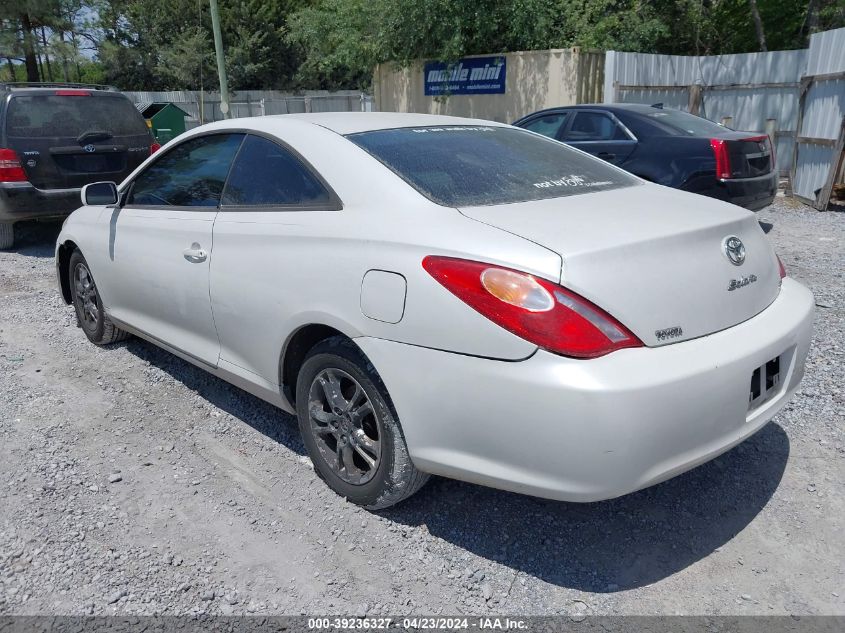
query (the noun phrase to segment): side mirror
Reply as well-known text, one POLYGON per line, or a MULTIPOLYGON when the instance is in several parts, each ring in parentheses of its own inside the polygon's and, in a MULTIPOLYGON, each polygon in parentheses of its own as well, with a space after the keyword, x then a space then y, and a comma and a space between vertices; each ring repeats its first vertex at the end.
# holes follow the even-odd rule
POLYGON ((84 185, 81 191, 81 197, 83 205, 99 206, 102 205, 112 205, 118 203, 118 193, 116 184, 113 182, 97 182, 84 185))

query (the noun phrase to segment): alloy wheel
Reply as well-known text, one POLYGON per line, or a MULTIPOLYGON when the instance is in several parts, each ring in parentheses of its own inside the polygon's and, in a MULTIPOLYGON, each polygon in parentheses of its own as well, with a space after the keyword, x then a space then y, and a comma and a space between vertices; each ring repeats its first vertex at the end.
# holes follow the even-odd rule
POLYGON ((365 484, 373 478, 379 467, 382 449, 381 441, 382 435, 373 405, 360 383, 349 374, 339 369, 329 368, 319 372, 312 382, 309 393, 308 412, 311 432, 321 456, 334 473, 345 482, 355 485, 365 484))
POLYGON ((99 312, 100 308, 97 290, 90 272, 85 264, 79 262, 74 271, 74 283, 75 291, 79 307, 80 316, 84 324, 89 328, 96 327, 99 319, 99 312))

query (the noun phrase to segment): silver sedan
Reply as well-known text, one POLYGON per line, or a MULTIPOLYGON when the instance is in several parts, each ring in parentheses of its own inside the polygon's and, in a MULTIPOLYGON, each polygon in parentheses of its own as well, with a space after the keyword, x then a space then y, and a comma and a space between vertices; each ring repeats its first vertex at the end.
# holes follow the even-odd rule
POLYGON ((239 119, 202 126, 170 142, 119 185, 103 182, 85 187, 82 207, 69 217, 57 241, 56 264, 63 296, 75 309, 82 331, 96 345, 115 343, 131 332, 296 415, 316 471, 334 491, 370 509, 388 507, 416 492, 431 473, 561 501, 590 501, 619 496, 673 476, 723 453, 761 428, 787 402, 800 383, 811 334, 814 297, 785 272, 753 214, 736 206, 649 183, 575 149, 525 130, 485 121, 413 114, 341 113, 239 119))

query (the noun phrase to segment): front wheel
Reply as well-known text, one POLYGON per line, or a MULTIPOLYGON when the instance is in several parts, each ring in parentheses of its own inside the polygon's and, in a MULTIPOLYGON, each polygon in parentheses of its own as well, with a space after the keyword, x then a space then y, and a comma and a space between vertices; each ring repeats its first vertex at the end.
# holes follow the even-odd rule
POLYGON ((296 393, 297 415, 304 443, 318 475, 338 494, 369 509, 382 509, 393 505, 414 494, 428 480, 428 475, 417 470, 411 461, 400 425, 391 405, 385 388, 373 366, 351 341, 336 336, 319 344, 309 352, 298 375, 296 393))
POLYGON ((116 326, 105 313, 100 296, 92 275, 85 259, 79 250, 75 250, 71 255, 68 272, 72 299, 76 314, 78 323, 90 341, 98 345, 106 345, 127 339, 128 334, 116 326))

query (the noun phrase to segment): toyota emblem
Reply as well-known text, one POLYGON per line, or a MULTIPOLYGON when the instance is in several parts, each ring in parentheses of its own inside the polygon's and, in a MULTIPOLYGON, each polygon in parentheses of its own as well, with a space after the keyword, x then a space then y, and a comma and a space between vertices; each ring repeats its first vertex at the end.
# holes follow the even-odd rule
POLYGON ((731 263, 737 266, 744 264, 746 252, 743 242, 736 236, 729 236, 723 241, 723 246, 725 254, 731 263))
POLYGON ((88 144, 83 147, 84 152, 91 153, 95 152, 96 148, 93 144, 88 144))

